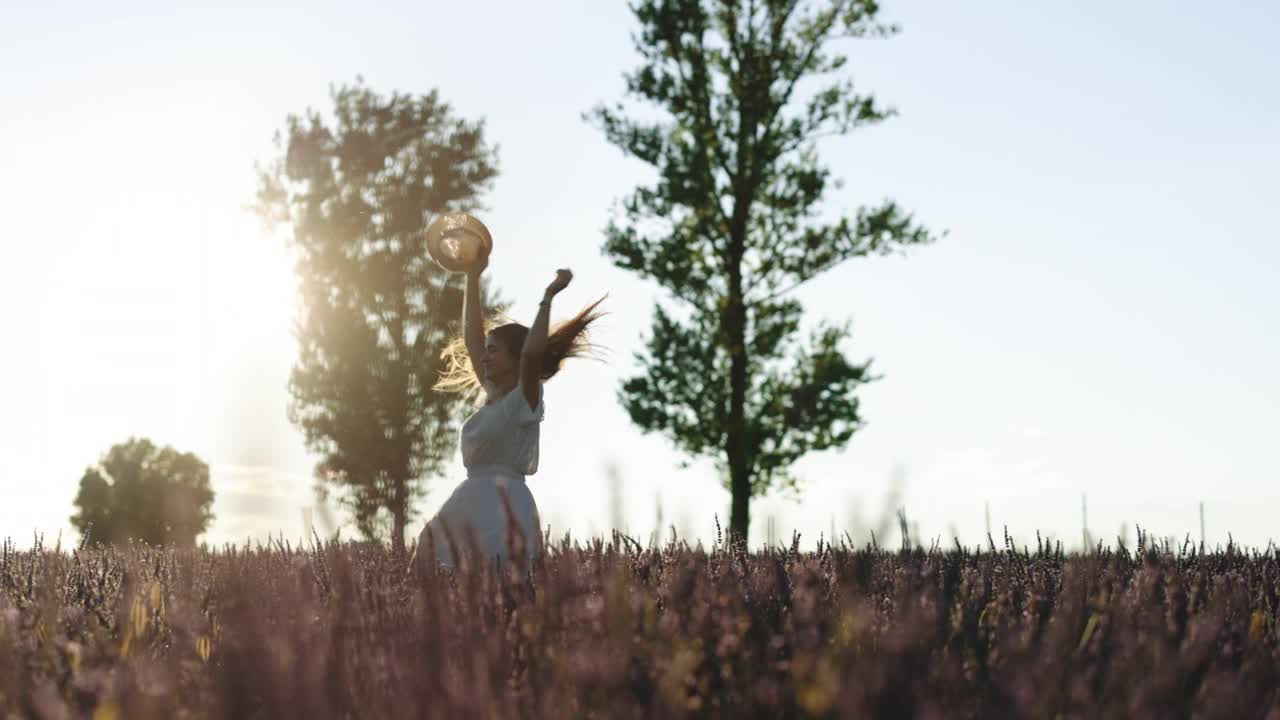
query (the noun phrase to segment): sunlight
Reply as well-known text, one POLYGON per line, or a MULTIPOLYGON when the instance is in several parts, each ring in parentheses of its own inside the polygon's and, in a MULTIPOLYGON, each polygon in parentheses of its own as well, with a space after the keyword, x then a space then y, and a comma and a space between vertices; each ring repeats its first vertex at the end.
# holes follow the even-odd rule
MULTIPOLYGON (((145 114, 150 122, 138 125, 136 117, 116 117, 92 137, 72 138, 40 168, 44 178, 58 178, 63 200, 73 198, 74 212, 28 213, 14 234, 59 240, 32 244, 6 287, 6 305, 21 303, 34 309, 38 357, 16 359, 10 374, 19 401, 41 409, 40 417, 12 430, 22 451, 6 459, 6 472, 39 480, 38 514, 8 522, 67 529, 67 503, 84 468, 120 438, 121 429, 196 453, 215 466, 219 416, 244 415, 229 408, 241 399, 261 399, 237 389, 251 379, 259 397, 263 388, 283 388, 293 347, 290 331, 294 299, 292 267, 282 239, 267 236, 244 204, 252 199, 254 175, 243 148, 219 147, 216 115, 206 115, 194 130, 185 115, 201 108, 187 108, 181 118, 171 109, 145 114), (254 369, 271 369, 277 377, 253 378, 254 369), (206 141, 189 145, 192 133, 206 141)), ((286 425, 281 408, 270 422, 286 425)))

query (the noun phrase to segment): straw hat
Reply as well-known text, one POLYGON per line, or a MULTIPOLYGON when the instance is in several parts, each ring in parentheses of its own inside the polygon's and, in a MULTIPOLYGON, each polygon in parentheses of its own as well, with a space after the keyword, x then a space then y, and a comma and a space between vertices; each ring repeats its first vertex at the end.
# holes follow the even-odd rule
POLYGON ((450 213, 439 216, 426 230, 426 242, 428 253, 441 267, 450 272, 466 272, 481 257, 487 257, 492 249, 493 241, 488 229, 477 219, 468 213, 450 213))

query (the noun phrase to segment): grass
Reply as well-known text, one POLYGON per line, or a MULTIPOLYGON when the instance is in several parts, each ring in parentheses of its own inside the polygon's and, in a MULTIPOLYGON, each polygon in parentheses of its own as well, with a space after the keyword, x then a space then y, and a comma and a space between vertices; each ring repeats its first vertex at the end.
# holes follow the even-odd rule
POLYGON ((750 553, 719 541, 708 550, 674 540, 652 549, 616 534, 581 545, 560 539, 529 568, 487 566, 415 573, 407 560, 377 545, 328 542, 299 547, 285 543, 218 550, 140 547, 15 550, 7 543, 0 555, 0 717, 201 718, 567 718, 761 717, 1082 718, 1133 717, 1280 718, 1280 560, 1273 549, 1202 551, 1163 544, 1066 555, 1059 546, 977 548, 829 546, 801 553, 799 543, 750 553))

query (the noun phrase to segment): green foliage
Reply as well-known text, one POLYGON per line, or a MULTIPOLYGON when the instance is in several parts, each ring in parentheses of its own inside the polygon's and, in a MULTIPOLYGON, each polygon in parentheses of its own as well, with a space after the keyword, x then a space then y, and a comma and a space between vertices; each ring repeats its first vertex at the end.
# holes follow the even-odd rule
POLYGON ((461 277, 441 270, 426 254, 424 228, 438 213, 472 209, 496 173, 496 155, 483 139, 483 124, 458 118, 437 94, 381 96, 359 83, 332 90, 333 116, 327 119, 314 111, 289 117, 283 138, 277 134, 278 160, 260 175, 257 209, 268 222, 292 225, 303 311, 297 330, 300 355, 291 377, 291 420, 303 430, 309 449, 323 457, 315 469, 321 494, 335 490, 366 538, 389 539, 400 548, 414 503, 424 495, 426 479, 440 475, 454 448, 460 397, 432 390, 442 368, 439 352, 457 331, 463 296, 461 277))
POLYGON ((214 517, 211 510, 214 498, 207 464, 191 453, 182 453, 168 446, 158 447, 147 439, 133 438, 112 447, 101 459, 97 466, 86 468, 74 504, 78 511, 70 520, 87 541, 95 543, 115 543, 135 540, 154 545, 171 544, 192 546, 196 538, 206 530, 214 517))
POLYGON ((877 21, 878 5, 870 0, 835 0, 807 3, 785 0, 643 0, 632 6, 640 27, 634 39, 644 63, 626 78, 628 94, 661 111, 654 120, 632 119, 623 104, 597 108, 591 116, 612 144, 657 169, 657 181, 632 191, 607 229, 604 250, 618 266, 660 283, 679 302, 679 311, 657 308, 647 351, 637 355, 643 374, 625 381, 619 394, 633 421, 646 431, 664 432, 685 453, 715 458, 733 496, 731 530, 746 535, 749 497, 796 482, 788 469, 796 459, 811 451, 843 446, 861 425, 855 388, 872 379, 868 364, 849 361, 840 346, 850 333, 846 325, 819 324, 805 343, 798 342, 803 307, 788 294, 800 285, 851 258, 885 253, 933 240, 930 234, 891 200, 829 221, 820 204, 833 182, 817 151, 816 141, 883 120, 893 114, 838 75, 847 58, 830 48, 837 39, 891 34, 896 30, 877 21))

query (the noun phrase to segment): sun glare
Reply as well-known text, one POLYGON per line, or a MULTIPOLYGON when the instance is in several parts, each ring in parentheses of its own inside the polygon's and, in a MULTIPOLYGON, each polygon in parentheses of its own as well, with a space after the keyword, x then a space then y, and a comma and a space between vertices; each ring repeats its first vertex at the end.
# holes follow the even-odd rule
POLYGON ((6 305, 31 307, 38 358, 13 360, 6 383, 43 414, 13 432, 21 450, 5 462, 12 477, 30 477, 40 489, 38 517, 4 519, 16 531, 24 524, 69 530, 67 506, 81 472, 120 438, 120 429, 202 455, 216 469, 220 417, 237 414, 227 406, 266 387, 282 388, 287 377, 253 378, 254 368, 287 372, 294 293, 293 273, 283 240, 267 235, 244 205, 252 198, 254 176, 244 148, 218 148, 215 116, 188 135, 155 132, 158 127, 183 125, 160 110, 153 126, 139 126, 133 117, 105 123, 96 137, 72 139, 40 171, 56 178, 75 212, 28 213, 17 233, 45 239, 18 257, 13 279, 6 286, 6 305))

